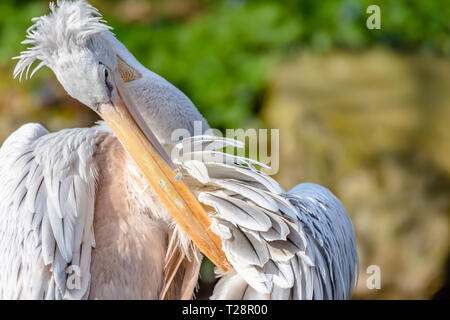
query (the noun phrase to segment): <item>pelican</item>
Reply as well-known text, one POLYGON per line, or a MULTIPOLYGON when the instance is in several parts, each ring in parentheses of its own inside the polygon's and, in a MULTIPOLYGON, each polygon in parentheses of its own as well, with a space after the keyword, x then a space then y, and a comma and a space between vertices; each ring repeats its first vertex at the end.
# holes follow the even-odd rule
POLYGON ((258 169, 259 162, 222 152, 225 146, 242 147, 237 141, 206 134, 194 135, 193 122, 200 121, 206 132, 207 122, 188 98, 172 84, 141 65, 111 31, 98 11, 85 1, 61 1, 50 4, 50 14, 33 19, 24 42, 28 47, 18 57, 13 77, 27 76, 34 62, 39 61, 31 76, 43 66, 49 67, 68 94, 93 110, 104 120, 89 128, 68 129, 50 133, 40 124, 25 124, 7 138, 0 149, 0 299, 192 299, 195 290, 202 258, 205 254, 217 267, 218 281, 210 299, 348 299, 357 281, 358 261, 353 226, 342 204, 329 190, 316 184, 302 183, 288 191, 258 169), (193 135, 174 142, 170 133, 181 128, 193 135))

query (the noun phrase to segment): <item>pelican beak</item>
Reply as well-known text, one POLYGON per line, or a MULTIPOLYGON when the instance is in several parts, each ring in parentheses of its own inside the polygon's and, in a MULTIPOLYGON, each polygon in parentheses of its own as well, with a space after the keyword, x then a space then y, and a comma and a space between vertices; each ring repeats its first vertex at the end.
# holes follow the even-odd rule
POLYGON ((210 218, 202 206, 186 186, 182 180, 176 178, 175 166, 156 137, 145 122, 132 100, 126 88, 121 76, 117 71, 113 77, 115 83, 110 103, 100 105, 98 112, 114 132, 119 140, 134 160, 145 176, 150 185, 160 198, 175 220, 198 247, 214 264, 225 270, 230 270, 231 266, 221 248, 221 241, 219 237, 210 231, 210 218))

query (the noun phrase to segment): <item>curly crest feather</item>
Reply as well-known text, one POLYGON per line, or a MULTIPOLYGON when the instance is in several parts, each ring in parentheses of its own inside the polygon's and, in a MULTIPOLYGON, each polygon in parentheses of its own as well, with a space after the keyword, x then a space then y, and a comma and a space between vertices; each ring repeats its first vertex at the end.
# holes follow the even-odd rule
POLYGON ((31 19, 34 24, 27 30, 27 39, 22 42, 22 44, 31 45, 17 57, 13 58, 19 60, 14 71, 14 79, 19 75, 21 80, 24 72, 27 79, 30 68, 37 59, 41 61, 37 67, 32 71, 30 77, 43 66, 51 66, 52 62, 61 52, 70 51, 72 47, 83 44, 93 35, 102 32, 108 31, 113 28, 106 25, 99 11, 84 0, 75 1, 57 0, 56 6, 54 2, 50 3, 50 14, 31 19))

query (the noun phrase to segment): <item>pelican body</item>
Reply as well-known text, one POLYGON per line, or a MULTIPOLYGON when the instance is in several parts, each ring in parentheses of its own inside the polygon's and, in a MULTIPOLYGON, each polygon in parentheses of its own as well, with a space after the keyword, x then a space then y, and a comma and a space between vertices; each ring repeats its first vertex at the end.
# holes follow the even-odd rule
POLYGON ((182 128, 193 134, 195 121, 200 121, 204 130, 209 128, 207 122, 188 98, 174 86, 139 63, 110 30, 96 9, 84 1, 58 1, 50 6, 51 14, 34 19, 24 43, 30 46, 19 55, 14 77, 26 75, 35 61, 41 61, 31 75, 44 65, 51 69, 68 94, 97 112, 105 120, 90 128, 68 129, 50 133, 40 124, 24 124, 5 141, 0 150, 0 299, 192 299, 195 290, 202 256, 206 255, 216 264, 219 280, 210 299, 348 299, 356 282, 358 260, 352 223, 339 200, 326 188, 310 183, 300 184, 287 192, 273 179, 255 168, 260 164, 253 160, 221 153, 224 146, 243 147, 238 141, 206 135, 195 136, 171 142, 172 131, 182 128), (200 147, 202 158, 192 157, 200 147), (174 149, 183 156, 173 156, 174 149))

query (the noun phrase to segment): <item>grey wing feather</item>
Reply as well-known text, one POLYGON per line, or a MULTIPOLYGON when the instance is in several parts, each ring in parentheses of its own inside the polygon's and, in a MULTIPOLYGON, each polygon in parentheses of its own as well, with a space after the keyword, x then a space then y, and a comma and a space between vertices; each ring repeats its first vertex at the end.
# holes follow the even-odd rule
POLYGON ((0 299, 40 299, 87 298, 90 279, 89 271, 92 245, 95 243, 93 233, 93 216, 96 172, 91 160, 95 143, 103 131, 99 128, 65 130, 51 134, 39 124, 28 124, 21 127, 6 140, 0 150, 0 299), (80 282, 74 281, 75 286, 68 285, 69 275, 79 273, 80 282))
MULTIPOLYGON (((175 162, 184 173, 197 183, 192 185, 197 191, 199 201, 215 210, 211 213, 212 224, 210 229, 221 237, 223 250, 234 269, 225 273, 220 273, 220 278, 210 299, 348 299, 356 283, 356 275, 358 271, 358 261, 353 226, 341 202, 327 189, 316 184, 302 183, 286 193, 276 181, 254 168, 255 162, 228 155, 224 158, 207 156, 203 161, 197 148, 194 159, 190 158, 193 142, 198 149, 202 138, 198 137, 185 140, 176 146, 182 154, 185 148, 187 157, 179 157, 175 162)), ((221 147, 240 145, 227 139, 209 137, 204 140, 221 147)))

